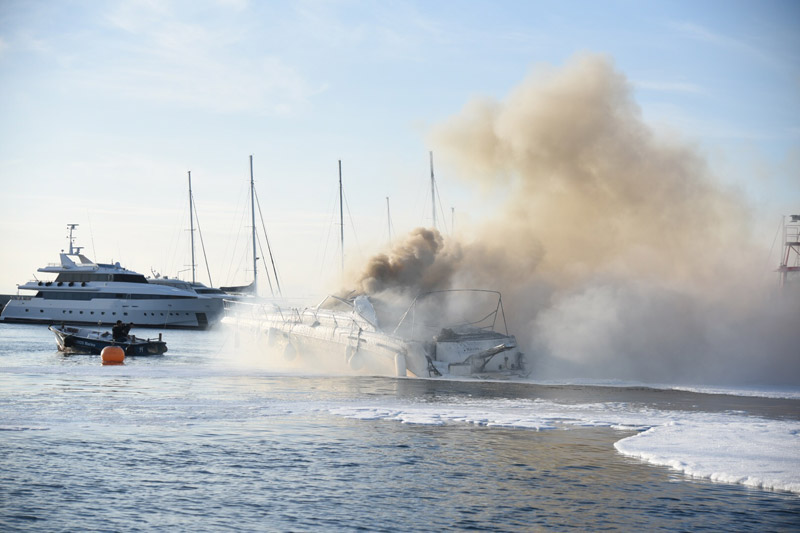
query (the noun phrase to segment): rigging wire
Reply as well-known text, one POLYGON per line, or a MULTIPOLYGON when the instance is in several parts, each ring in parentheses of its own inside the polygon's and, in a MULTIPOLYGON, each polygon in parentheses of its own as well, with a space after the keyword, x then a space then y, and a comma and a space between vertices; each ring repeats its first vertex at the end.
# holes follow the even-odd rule
POLYGON ((212 280, 205 247, 203 238, 196 206, 194 199, 192 196, 192 205, 199 235, 205 264, 209 281, 209 286, 213 287, 213 283, 212 280))
POLYGON ((275 295, 271 277, 269 271, 265 262, 264 261, 264 253, 263 246, 261 240, 257 234, 256 238, 259 251, 261 255, 260 255, 259 259, 261 259, 264 264, 265 273, 268 283, 270 290, 270 294, 273 298, 275 295))
MULTIPOLYGON (((336 222, 337 214, 337 206, 339 205, 338 196, 338 186, 334 194, 334 198, 331 203, 332 207, 331 206, 329 221, 327 225, 328 230, 324 240, 322 259, 319 263, 320 275, 324 273, 326 265, 326 261, 328 256, 328 248, 330 241, 331 233, 335 227, 340 225, 336 222)), ((342 189, 342 198, 343 202, 342 211, 346 208, 352 229, 353 238, 356 244, 356 248, 359 254, 361 254, 360 244, 355 229, 355 225, 350 211, 346 193, 342 189)), ((341 247, 341 243, 337 238, 337 244, 336 249, 343 255, 344 251, 341 247)))
POLYGON ((87 208, 87 219, 89 223, 90 237, 92 245, 92 252, 94 260, 97 261, 99 260, 96 253, 94 240, 93 238, 93 234, 91 221, 90 214, 89 210, 87 208))
MULTIPOLYGON (((245 219, 247 215, 246 209, 242 208, 242 197, 245 196, 242 192, 244 188, 240 189, 239 201, 237 205, 237 210, 239 210, 241 217, 237 227, 240 229, 235 232, 236 237, 231 254, 233 259, 229 265, 228 280, 233 280, 232 271, 238 271, 242 269, 243 262, 247 260, 248 247, 246 245, 243 254, 236 263, 236 253, 239 247, 239 243, 242 236, 241 228, 245 227, 245 219)), ((247 189, 249 191, 249 185, 247 189)))
POLYGON ((387 220, 388 240, 388 244, 390 248, 393 243, 393 225, 391 215, 390 205, 389 201, 390 199, 387 195, 386 199, 387 203, 387 220))
POLYGON ((442 208, 442 204, 441 199, 439 195, 438 183, 434 180, 434 186, 439 207, 442 217, 441 216, 442 224, 446 232, 452 236, 452 232, 448 230, 446 219, 442 208))
MULTIPOLYGON (((226 273, 224 285, 231 285, 234 280, 232 280, 231 273, 237 248, 236 247, 240 234, 242 225, 241 221, 237 223, 236 217, 233 217, 229 228, 227 234, 236 236, 236 240, 232 243, 231 239, 225 239, 225 246, 222 257, 227 257, 231 258, 228 264, 228 272, 226 273), (233 248, 230 247, 233 243, 233 248)), ((242 213, 241 207, 243 186, 241 184, 238 193, 236 207, 233 213, 236 214, 242 213)))
MULTIPOLYGON (((785 219, 782 215, 772 243, 770 247, 769 253, 766 260, 765 265, 762 271, 762 280, 764 275, 768 270, 768 265, 772 258, 773 250, 776 242, 783 226, 785 219)), ((779 264, 782 264, 782 254, 779 258, 779 264)))
POLYGON ((426 225, 427 215, 430 214, 429 205, 428 191, 429 187, 427 187, 423 184, 420 184, 419 188, 424 189, 424 193, 417 193, 417 205, 421 206, 420 210, 421 210, 420 218, 422 221, 422 225, 425 226, 426 225), (424 200, 420 205, 419 201, 419 197, 424 194, 424 200))
POLYGON ((349 203, 348 203, 346 194, 344 194, 344 203, 347 210, 349 220, 350 220, 353 236, 356 243, 356 248, 359 258, 362 254, 359 242, 357 237, 355 225, 349 208, 349 203))
POLYGON ((327 256, 327 251, 332 229, 335 225, 334 220, 336 211, 336 207, 337 203, 335 196, 338 196, 338 191, 334 196, 332 203, 331 201, 332 208, 331 206, 329 221, 327 225, 328 229, 328 233, 325 237, 322 257, 318 264, 320 268, 319 272, 320 276, 324 273, 325 269, 325 263, 327 256))
MULTIPOLYGON (((279 296, 282 296, 282 292, 273 254, 264 222, 263 215, 257 191, 253 191, 255 192, 256 203, 258 207, 259 214, 270 260, 279 296)), ((269 280, 269 270, 263 258, 264 254, 262 249, 262 261, 264 261, 265 269, 269 280)), ((272 292, 272 285, 270 280, 270 288, 272 292)), ((260 247, 260 240, 259 245, 260 247)))
POLYGON ((184 206, 172 225, 174 229, 165 255, 162 259, 162 272, 170 272, 175 271, 174 277, 179 278, 180 269, 176 265, 178 261, 177 257, 181 241, 181 236, 185 230, 183 224, 187 212, 184 206))

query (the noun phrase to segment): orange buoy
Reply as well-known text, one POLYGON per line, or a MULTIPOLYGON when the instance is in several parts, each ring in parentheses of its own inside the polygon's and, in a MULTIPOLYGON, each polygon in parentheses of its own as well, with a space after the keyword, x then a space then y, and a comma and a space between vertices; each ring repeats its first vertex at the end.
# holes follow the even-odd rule
POLYGON ((117 346, 107 346, 101 350, 101 357, 103 365, 110 364, 123 364, 125 357, 124 351, 121 347, 117 346))

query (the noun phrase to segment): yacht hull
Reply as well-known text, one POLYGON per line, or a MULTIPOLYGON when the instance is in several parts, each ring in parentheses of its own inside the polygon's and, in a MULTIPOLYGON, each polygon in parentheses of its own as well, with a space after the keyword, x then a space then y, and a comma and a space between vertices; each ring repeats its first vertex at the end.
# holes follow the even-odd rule
POLYGON ((66 323, 93 325, 109 325, 119 320, 137 325, 164 328, 204 329, 221 319, 225 307, 221 296, 204 294, 212 289, 174 280, 155 280, 151 283, 141 274, 124 268, 119 264, 96 263, 81 253, 81 247, 74 246, 73 232, 78 224, 69 224, 69 251, 59 253, 60 262, 42 267, 37 271, 56 276, 54 280, 38 279, 17 286, 18 290, 34 292, 29 296, 13 296, 0 313, 0 322, 39 324, 66 323), (197 287, 204 293, 197 293, 197 287))
MULTIPOLYGON (((435 335, 418 335, 406 336, 380 330, 373 306, 364 297, 360 296, 353 301, 349 311, 334 310, 321 307, 300 309, 282 308, 269 304, 257 304, 242 302, 228 302, 224 324, 235 326, 238 340, 241 334, 255 342, 258 351, 263 351, 273 362, 290 364, 295 361, 306 368, 405 377, 466 376, 495 378, 509 376, 527 376, 524 356, 519 350, 514 336, 479 327, 463 327, 458 330, 438 328, 435 335)), ((349 303, 344 300, 332 297, 342 303, 349 303)))
POLYGON ((138 326, 147 327, 190 329, 205 329, 220 319, 222 311, 222 302, 210 300, 189 299, 185 302, 177 301, 167 304, 162 300, 137 300, 135 304, 124 300, 80 301, 58 300, 47 300, 40 298, 24 298, 13 298, 7 303, 0 316, 0 321, 11 323, 34 324, 50 324, 60 322, 85 325, 111 325, 117 321, 132 322, 138 326))

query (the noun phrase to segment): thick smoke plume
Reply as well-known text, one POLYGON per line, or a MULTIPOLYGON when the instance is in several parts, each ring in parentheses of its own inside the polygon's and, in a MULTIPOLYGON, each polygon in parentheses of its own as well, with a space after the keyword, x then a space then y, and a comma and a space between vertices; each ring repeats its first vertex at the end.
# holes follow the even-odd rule
POLYGON ((410 290, 414 292, 427 291, 447 285, 454 272, 459 258, 443 250, 444 242, 440 233, 434 229, 416 228, 399 244, 394 247, 389 254, 379 254, 370 259, 358 282, 360 291, 369 294, 393 291, 402 293, 410 290))
POLYGON ((762 283, 765 251, 750 235, 750 211, 744 198, 717 182, 697 150, 683 142, 660 138, 644 123, 628 82, 605 56, 579 56, 561 70, 539 70, 527 78, 502 101, 478 98, 433 131, 431 140, 439 159, 445 159, 466 182, 476 185, 485 197, 503 197, 494 215, 469 231, 470 239, 444 241, 434 230, 415 230, 407 242, 386 255, 375 256, 357 283, 365 293, 412 293, 437 287, 468 286, 502 290, 512 330, 526 351, 536 378, 584 377, 665 382, 788 384, 800 383, 800 295, 777 295, 762 283))

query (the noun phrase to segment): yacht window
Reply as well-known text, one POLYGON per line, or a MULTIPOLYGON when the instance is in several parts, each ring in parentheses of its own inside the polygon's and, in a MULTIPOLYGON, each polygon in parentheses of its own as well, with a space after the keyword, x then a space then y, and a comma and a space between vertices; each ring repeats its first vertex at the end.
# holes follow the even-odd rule
POLYGON ((111 281, 111 274, 83 273, 60 273, 56 278, 56 282, 80 282, 103 281, 111 281))
POLYGON ((113 281, 119 282, 138 283, 147 283, 147 282, 144 276, 139 274, 113 274, 113 281))
POLYGON ((89 292, 77 290, 69 291, 40 291, 36 296, 45 299, 68 300, 79 300, 108 299, 156 300, 173 299, 193 299, 195 296, 187 296, 165 295, 141 294, 107 293, 95 292, 89 292))

